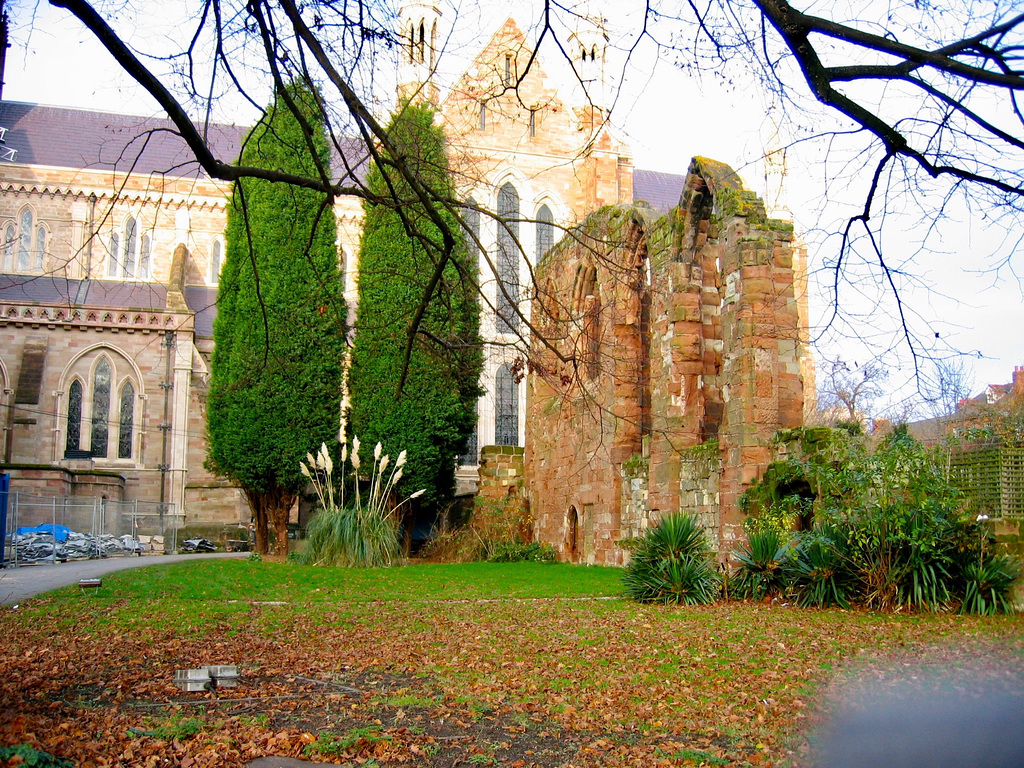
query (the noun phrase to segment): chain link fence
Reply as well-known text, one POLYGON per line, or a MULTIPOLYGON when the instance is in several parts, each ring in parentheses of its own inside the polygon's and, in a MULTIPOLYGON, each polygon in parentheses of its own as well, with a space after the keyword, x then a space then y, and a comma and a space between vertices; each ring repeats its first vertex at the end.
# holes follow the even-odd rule
POLYGON ((76 559, 87 559, 162 553, 176 551, 178 530, 183 526, 183 516, 173 504, 145 501, 119 502, 96 498, 38 496, 18 493, 9 493, 1 562, 7 567, 35 563, 56 563, 76 559))

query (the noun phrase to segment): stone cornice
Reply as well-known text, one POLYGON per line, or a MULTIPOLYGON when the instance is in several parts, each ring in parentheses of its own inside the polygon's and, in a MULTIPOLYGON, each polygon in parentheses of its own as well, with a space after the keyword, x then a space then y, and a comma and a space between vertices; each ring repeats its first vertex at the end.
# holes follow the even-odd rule
POLYGON ((146 333, 163 332, 170 330, 192 332, 194 328, 194 315, 190 312, 171 312, 155 310, 124 309, 89 306, 50 305, 44 304, 0 302, 0 325, 29 326, 35 328, 45 327, 53 329, 103 330, 146 333))

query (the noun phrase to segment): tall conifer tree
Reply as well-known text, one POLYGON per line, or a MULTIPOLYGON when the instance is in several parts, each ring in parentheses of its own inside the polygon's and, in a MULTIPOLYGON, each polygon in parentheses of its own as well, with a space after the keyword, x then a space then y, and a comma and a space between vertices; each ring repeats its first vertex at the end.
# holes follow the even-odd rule
MULTIPOLYGON (((220 279, 208 414, 210 442, 209 462, 213 470, 242 487, 255 517, 258 552, 268 552, 268 528, 274 528, 279 554, 286 553, 288 512, 305 482, 299 470, 299 460, 323 441, 330 443, 338 434, 345 337, 345 310, 336 245, 336 227, 332 201, 319 192, 259 179, 244 179, 233 187, 226 233, 226 259, 220 279)), ((296 83, 278 95, 246 139, 240 164, 302 175, 317 174, 317 162, 329 169, 328 144, 314 93, 296 83), (306 128, 285 104, 290 100, 304 119, 306 128)))
MULTIPOLYGON (((380 441, 391 455, 407 449, 408 461, 398 496, 404 496, 423 488, 422 506, 430 506, 453 495, 456 456, 463 450, 474 428, 482 360, 477 293, 477 266, 454 215, 443 210, 443 223, 456 241, 414 337, 403 386, 398 390, 405 363, 410 319, 416 316, 444 251, 442 233, 404 179, 385 163, 386 171, 373 167, 367 181, 374 198, 388 203, 364 202, 365 213, 359 260, 359 301, 350 375, 351 425, 365 447, 380 441)), ((443 132, 434 123, 434 110, 422 105, 404 105, 387 129, 396 149, 419 180, 441 199, 454 200, 455 194, 447 159, 443 132)))

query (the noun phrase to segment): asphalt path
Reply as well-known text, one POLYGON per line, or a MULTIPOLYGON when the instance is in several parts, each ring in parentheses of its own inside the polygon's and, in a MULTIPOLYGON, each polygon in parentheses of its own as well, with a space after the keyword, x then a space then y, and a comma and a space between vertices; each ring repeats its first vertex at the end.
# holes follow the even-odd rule
POLYGON ((30 598, 61 587, 76 584, 82 579, 101 577, 106 574, 123 569, 162 565, 189 560, 225 558, 246 558, 248 553, 232 553, 126 556, 92 560, 72 561, 54 564, 34 564, 11 568, 0 569, 0 605, 7 606, 20 605, 30 598))

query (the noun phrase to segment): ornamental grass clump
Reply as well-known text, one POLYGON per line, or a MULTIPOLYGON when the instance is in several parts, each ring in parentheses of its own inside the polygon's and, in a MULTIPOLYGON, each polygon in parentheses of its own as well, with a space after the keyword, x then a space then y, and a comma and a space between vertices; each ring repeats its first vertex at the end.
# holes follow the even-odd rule
POLYGON ((639 602, 654 602, 691 605, 712 603, 720 596, 721 579, 703 529, 694 516, 680 513, 664 517, 658 525, 635 543, 631 560, 623 576, 623 582, 628 596, 639 602))
POLYGON ((300 470, 310 481, 318 498, 320 509, 307 528, 307 547, 302 557, 303 564, 356 567, 389 567, 402 562, 401 532, 398 510, 405 504, 423 494, 423 490, 417 491, 397 504, 392 501, 394 487, 401 479, 406 461, 406 450, 400 453, 389 473, 390 457, 382 454, 382 444, 376 444, 369 486, 365 496, 360 489, 358 473, 360 466, 358 438, 354 438, 350 458, 347 445, 342 445, 341 453, 342 479, 336 498, 332 459, 326 445, 322 444, 317 456, 307 453, 307 462, 300 462, 300 470), (354 490, 349 505, 345 504, 344 467, 347 460, 351 460, 354 490))

